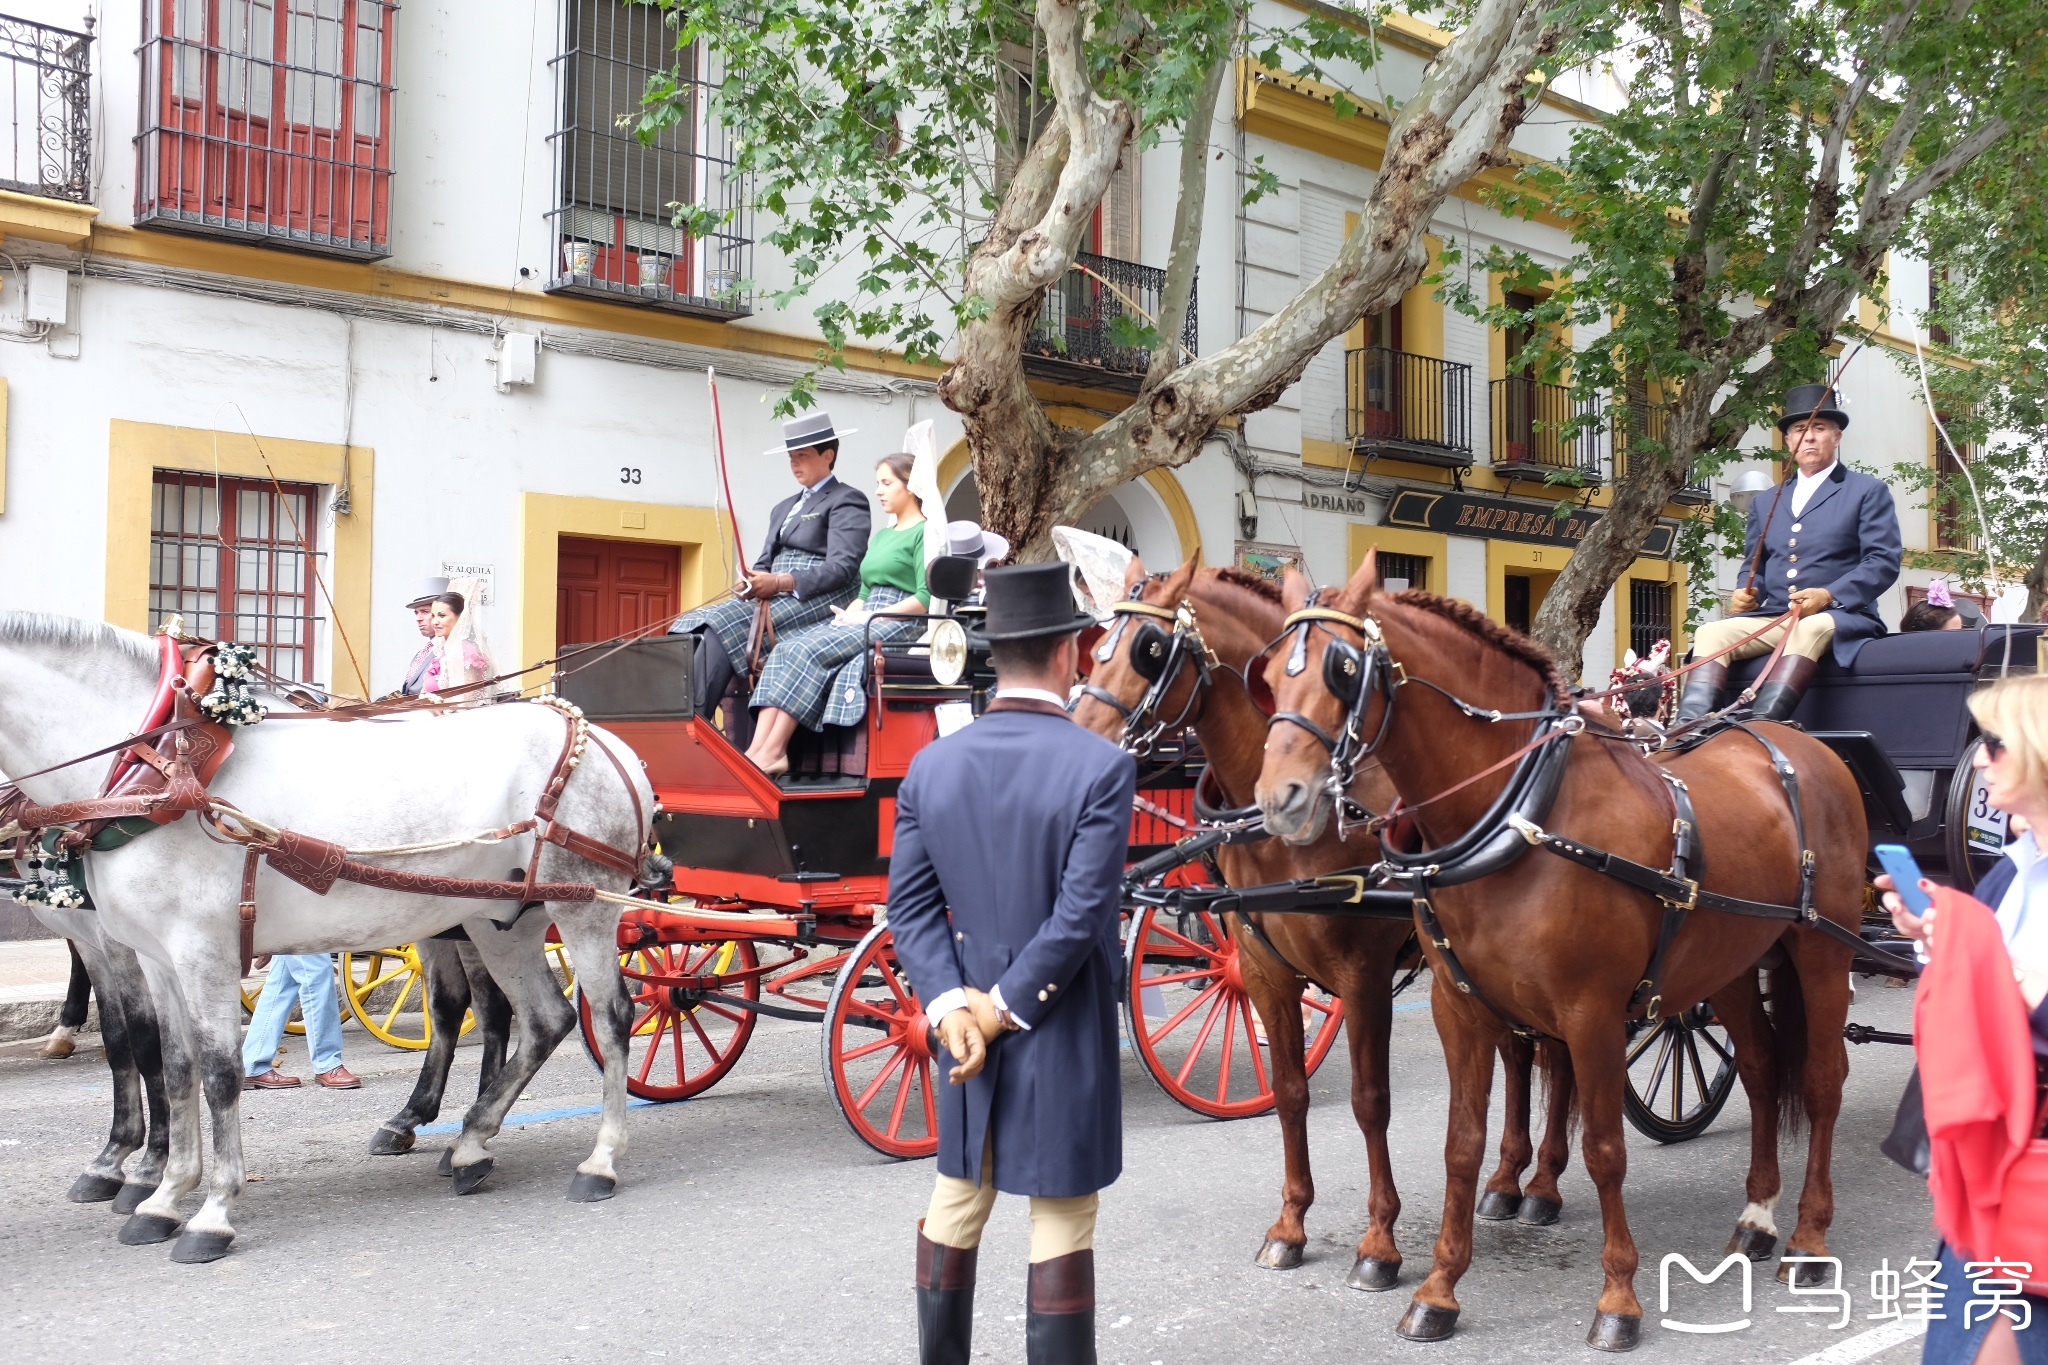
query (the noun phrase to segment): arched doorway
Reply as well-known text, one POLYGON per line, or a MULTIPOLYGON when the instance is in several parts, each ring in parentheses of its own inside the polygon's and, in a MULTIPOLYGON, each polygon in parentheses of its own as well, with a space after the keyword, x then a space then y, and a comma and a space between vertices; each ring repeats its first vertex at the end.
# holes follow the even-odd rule
MULTIPOLYGON (((1146 482, 1130 482, 1105 495, 1078 520, 1079 528, 1124 544, 1150 565, 1178 565, 1192 551, 1183 547, 1183 535, 1159 496, 1146 482)), ((980 501, 972 470, 968 468, 948 492, 946 500, 947 519, 981 521, 980 501)))

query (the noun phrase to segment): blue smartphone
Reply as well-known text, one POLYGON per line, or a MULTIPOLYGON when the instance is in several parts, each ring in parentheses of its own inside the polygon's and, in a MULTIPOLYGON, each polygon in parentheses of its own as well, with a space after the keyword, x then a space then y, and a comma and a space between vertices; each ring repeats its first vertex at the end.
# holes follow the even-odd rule
POLYGON ((1875 846, 1873 850, 1885 871, 1893 880, 1896 890, 1907 909, 1916 916, 1925 915, 1931 905, 1931 899, 1919 885, 1923 875, 1911 853, 1902 844, 1882 843, 1875 846))

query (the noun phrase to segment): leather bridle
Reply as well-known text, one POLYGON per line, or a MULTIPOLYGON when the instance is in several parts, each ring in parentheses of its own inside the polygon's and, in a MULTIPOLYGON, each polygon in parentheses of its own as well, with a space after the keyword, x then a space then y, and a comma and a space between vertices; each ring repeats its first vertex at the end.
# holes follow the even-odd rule
POLYGON ((1114 659, 1126 629, 1132 633, 1128 648, 1130 666, 1148 685, 1136 703, 1127 705, 1113 693, 1092 682, 1083 685, 1077 698, 1089 697, 1113 709, 1124 721, 1119 747, 1141 759, 1151 753, 1161 738, 1198 722, 1213 673, 1223 666, 1201 637, 1192 601, 1184 598, 1176 609, 1159 606, 1140 600, 1145 583, 1138 584, 1127 599, 1112 605, 1115 621, 1093 654, 1097 666, 1114 659), (1196 672, 1187 698, 1170 720, 1164 716, 1165 700, 1184 669, 1192 666, 1196 672))

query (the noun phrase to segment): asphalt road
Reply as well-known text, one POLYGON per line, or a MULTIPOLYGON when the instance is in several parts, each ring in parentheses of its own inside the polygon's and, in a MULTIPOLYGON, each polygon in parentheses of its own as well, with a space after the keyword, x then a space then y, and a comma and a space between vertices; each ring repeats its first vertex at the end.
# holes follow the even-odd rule
MULTIPOLYGON (((349 1030, 347 1063, 366 1077, 363 1090, 245 1095, 245 1139, 255 1182, 239 1205, 233 1254, 207 1267, 171 1264, 167 1247, 123 1248, 107 1207, 69 1205, 61 1194, 105 1133, 106 1073, 96 1054, 66 1062, 0 1061, 0 1361, 373 1361, 910 1361, 916 1357, 911 1298, 913 1227, 930 1189, 931 1165, 882 1160, 850 1137, 821 1086, 815 1029, 765 1020, 733 1076, 697 1102, 634 1109, 620 1195, 604 1205, 570 1205, 561 1197, 594 1136, 595 1118, 577 1114, 508 1128, 495 1145, 498 1168, 478 1194, 456 1199, 433 1171, 440 1138, 406 1158, 369 1158, 366 1138, 410 1088, 412 1060, 349 1030)), ((1427 1266, 1441 1198, 1445 1082, 1427 1007, 1396 1014, 1393 1153, 1405 1203, 1398 1231, 1407 1262, 1398 1291, 1373 1295, 1344 1288, 1366 1196, 1363 1148, 1349 1115, 1341 1047, 1316 1081, 1311 1126, 1319 1189, 1306 1265, 1278 1273, 1251 1264, 1277 1208, 1280 1152, 1273 1118, 1215 1124, 1181 1110, 1126 1061, 1126 1176, 1105 1195, 1098 1244, 1101 1360, 1136 1365, 1253 1361, 1559 1362, 1595 1359, 1582 1340, 1600 1283, 1597 1204, 1574 1154, 1561 1222, 1547 1229, 1481 1222, 1457 1337, 1430 1347, 1400 1341, 1392 1328, 1427 1266)), ((1870 1336, 1868 1278, 1882 1257, 1895 1267, 1932 1247, 1926 1190, 1876 1152, 1911 1062, 1907 1048, 1856 1047, 1835 1153, 1837 1212, 1830 1248, 1844 1260, 1856 1318, 1842 1331, 1773 1309, 1798 1302, 1759 1266, 1749 1329, 1713 1337, 1660 1329, 1655 1267, 1666 1251, 1712 1266, 1742 1206, 1748 1117, 1739 1092, 1711 1131, 1689 1144, 1662 1148, 1630 1133, 1629 1217, 1643 1255, 1644 1342, 1637 1357, 1673 1362, 1795 1361, 1833 1346, 1828 1365, 1917 1360, 1918 1343, 1870 1336)), ((1022 1201, 1003 1201, 983 1247, 976 1359, 1020 1362, 1026 1230, 1022 1201)), ((598 1077, 572 1040, 534 1082, 514 1117, 594 1104, 598 1077)), ((1884 1028, 1908 1028, 1911 993, 1863 981, 1852 1017, 1884 1028)), ((1726 1282, 1675 1293, 1672 1314, 1710 1322, 1736 1316, 1736 1291, 1726 1282)), ((473 1083, 476 1049, 462 1049, 454 1095, 473 1083)), ((1785 1152, 1789 1179, 1803 1170, 1803 1145, 1785 1152)), ((305 1072, 302 1040, 292 1039, 288 1069, 305 1072)), ((1794 1192, 1779 1205, 1788 1233, 1794 1192)))

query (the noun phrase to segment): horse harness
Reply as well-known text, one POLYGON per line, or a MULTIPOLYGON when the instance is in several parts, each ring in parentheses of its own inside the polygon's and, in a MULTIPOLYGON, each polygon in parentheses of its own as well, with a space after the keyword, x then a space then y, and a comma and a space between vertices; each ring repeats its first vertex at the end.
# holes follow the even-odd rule
MULTIPOLYGON (((98 797, 46 806, 35 804, 13 781, 0 786, 0 822, 19 826, 12 859, 22 865, 46 851, 68 858, 119 847, 155 825, 168 824, 193 811, 210 838, 246 847, 237 916, 242 975, 250 970, 256 915, 255 883, 259 858, 282 875, 324 897, 337 880, 412 894, 531 903, 593 900, 598 889, 590 882, 541 882, 536 879, 543 846, 550 843, 586 860, 636 879, 645 849, 630 854, 563 824, 555 815, 567 781, 589 746, 589 726, 578 707, 553 696, 534 700, 563 714, 565 738, 531 817, 478 837, 490 843, 533 832, 537 837, 522 878, 497 880, 434 875, 376 866, 350 857, 344 846, 255 820, 205 787, 234 748, 227 727, 202 718, 196 701, 213 686, 216 642, 181 639, 160 633, 160 683, 142 727, 127 740, 24 776, 34 777, 109 753, 117 757, 98 797), (168 756, 155 746, 170 738, 168 756)), ((638 791, 618 757, 601 743, 597 747, 616 769, 634 802, 637 828, 647 824, 638 791)))
POLYGON ((1127 705, 1106 689, 1089 681, 1080 688, 1080 696, 1090 697, 1114 710, 1124 721, 1125 737, 1121 747, 1141 759, 1150 753, 1162 736, 1195 723, 1215 671, 1224 667, 1200 635, 1193 601, 1185 598, 1174 608, 1156 606, 1140 599, 1145 584, 1141 582, 1110 609, 1116 619, 1093 653, 1096 664, 1113 658, 1123 633, 1137 617, 1129 649, 1131 666, 1148 685, 1136 705, 1127 705), (1191 664, 1196 670, 1193 688, 1178 714, 1169 720, 1160 714, 1167 693, 1182 669, 1191 664))
MULTIPOLYGON (((1411 895, 1419 927, 1436 948, 1455 989, 1484 1005, 1521 1037, 1541 1036, 1486 999, 1459 960, 1430 900, 1432 887, 1463 885, 1503 870, 1535 847, 1653 896, 1664 907, 1655 946, 1629 1002, 1628 1013, 1654 1021, 1662 1014, 1661 975, 1669 950, 1693 909, 1703 909, 1796 923, 1863 951, 1862 939, 1817 913, 1812 902, 1816 860, 1808 846, 1797 772, 1771 738, 1740 722, 1724 722, 1763 745, 1788 801, 1800 859, 1800 890, 1796 906, 1757 901, 1704 889, 1698 883, 1697 818, 1684 780, 1659 767, 1673 809, 1671 865, 1660 869, 1546 830, 1542 825, 1559 791, 1575 737, 1588 732, 1584 711, 1554 704, 1539 711, 1508 713, 1472 705, 1432 682, 1411 676, 1392 659, 1376 620, 1311 603, 1288 617, 1281 638, 1296 632, 1289 672, 1303 670, 1308 630, 1340 625, 1359 632, 1363 648, 1329 631, 1323 666, 1323 684, 1346 710, 1341 732, 1333 737, 1298 712, 1277 712, 1268 724, 1292 724, 1314 736, 1331 754, 1332 777, 1326 792, 1339 806, 1361 810, 1346 792, 1358 761, 1376 749, 1386 735, 1397 689, 1415 682, 1441 694, 1466 716, 1491 722, 1537 720, 1533 738, 1506 760, 1416 804, 1369 817, 1380 829, 1383 861, 1369 872, 1379 881, 1401 887, 1411 895), (1400 818, 1504 767, 1513 768, 1502 792, 1468 832, 1435 849, 1402 848, 1402 836, 1415 828, 1400 818), (1363 740, 1362 716, 1375 690, 1386 701, 1378 730, 1370 743, 1363 740)), ((1626 736, 1593 729, 1595 739, 1628 741, 1626 736)))

